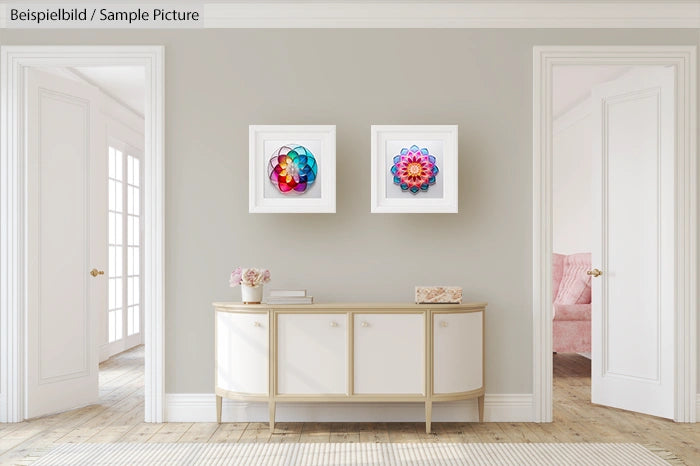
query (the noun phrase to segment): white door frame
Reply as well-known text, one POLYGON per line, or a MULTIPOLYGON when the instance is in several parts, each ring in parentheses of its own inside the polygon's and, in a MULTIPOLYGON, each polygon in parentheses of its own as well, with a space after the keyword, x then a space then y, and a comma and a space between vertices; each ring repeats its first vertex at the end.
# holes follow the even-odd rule
POLYGON ((0 422, 19 422, 25 419, 25 357, 26 345, 27 281, 33 278, 26 276, 27 249, 26 226, 26 170, 27 160, 23 109, 26 72, 26 67, 68 67, 114 65, 144 66, 146 80, 144 173, 145 179, 144 245, 145 289, 145 422, 163 422, 164 378, 164 106, 164 48, 160 46, 1 46, 0 51, 0 127, 0 294, 0 422))
POLYGON ((675 420, 679 422, 696 422, 697 332, 697 177, 696 62, 696 46, 543 46, 533 48, 533 411, 533 422, 552 422, 552 269, 551 265, 552 243, 552 134, 553 116, 552 95, 553 87, 552 68, 556 65, 668 65, 676 67, 676 187, 676 227, 675 340, 675 420))

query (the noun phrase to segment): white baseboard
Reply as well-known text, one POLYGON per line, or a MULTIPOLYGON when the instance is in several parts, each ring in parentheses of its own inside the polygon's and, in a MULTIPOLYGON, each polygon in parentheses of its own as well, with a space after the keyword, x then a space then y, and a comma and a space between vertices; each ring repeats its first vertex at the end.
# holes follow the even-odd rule
POLYGON ((695 420, 696 422, 700 422, 700 394, 699 392, 696 396, 696 415, 695 420))
MULTIPOLYGON (((423 403, 356 403, 352 402, 340 403, 278 403, 276 409, 276 421, 281 422, 421 422, 425 420, 425 409, 423 403)), ((216 422, 216 399, 214 394, 178 394, 172 393, 165 396, 165 419, 169 422, 216 422)), ((533 416, 532 394, 485 394, 484 420, 488 422, 530 422, 533 416)), ((433 402, 433 422, 474 422, 478 420, 478 413, 476 399, 452 402, 433 402)), ((243 402, 223 399, 222 422, 268 422, 268 408, 266 403, 243 402)))

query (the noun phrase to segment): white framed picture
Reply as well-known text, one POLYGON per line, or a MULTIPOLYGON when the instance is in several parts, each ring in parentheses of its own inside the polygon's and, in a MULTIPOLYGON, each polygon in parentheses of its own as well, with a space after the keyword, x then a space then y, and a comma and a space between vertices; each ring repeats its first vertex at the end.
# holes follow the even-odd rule
POLYGON ((371 213, 458 213, 458 125, 371 125, 371 213))
POLYGON ((336 213, 336 162, 335 158, 336 130, 335 125, 249 125, 249 213, 336 213))

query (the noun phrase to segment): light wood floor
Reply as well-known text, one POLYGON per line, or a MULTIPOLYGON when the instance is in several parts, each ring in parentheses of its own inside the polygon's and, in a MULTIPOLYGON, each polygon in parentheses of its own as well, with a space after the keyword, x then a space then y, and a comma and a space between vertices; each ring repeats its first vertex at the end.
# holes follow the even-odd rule
POLYGON ((274 434, 269 433, 267 423, 178 423, 148 424, 143 422, 143 347, 138 348, 114 357, 102 364, 100 373, 101 399, 100 404, 16 424, 0 424, 0 464, 28 464, 60 443, 75 442, 633 442, 663 449, 672 453, 688 465, 700 465, 700 427, 696 424, 677 424, 667 420, 590 404, 590 360, 575 354, 558 354, 554 356, 555 386, 554 422, 547 424, 523 423, 433 423, 435 434, 424 434, 424 423, 278 423, 274 434))

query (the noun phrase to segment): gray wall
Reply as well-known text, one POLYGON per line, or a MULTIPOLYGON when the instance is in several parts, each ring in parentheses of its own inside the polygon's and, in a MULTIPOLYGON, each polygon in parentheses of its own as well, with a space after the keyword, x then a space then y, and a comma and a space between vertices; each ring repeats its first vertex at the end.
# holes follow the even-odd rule
POLYGON ((0 30, 1 44, 163 44, 166 51, 166 392, 213 392, 213 318, 211 301, 240 299, 239 290, 228 288, 227 277, 234 265, 257 265, 271 268, 274 287, 308 287, 319 301, 410 301, 415 284, 452 284, 464 286, 466 300, 488 300, 486 384, 489 393, 531 393, 531 274, 532 46, 578 44, 698 44, 698 30, 294 30, 40 31, 0 30), (370 124, 459 124, 459 215, 427 215, 369 214, 370 124), (337 214, 276 215, 248 214, 248 124, 337 124, 337 214), (411 259, 417 252, 423 263, 411 259))

